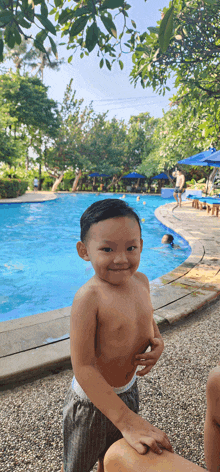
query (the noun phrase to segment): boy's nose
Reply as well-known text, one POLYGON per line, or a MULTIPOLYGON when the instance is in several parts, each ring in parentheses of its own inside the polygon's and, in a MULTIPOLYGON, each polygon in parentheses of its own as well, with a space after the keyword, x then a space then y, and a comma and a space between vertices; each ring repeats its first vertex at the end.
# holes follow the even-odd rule
POLYGON ((128 260, 125 253, 118 253, 120 254, 116 254, 114 259, 114 263, 117 264, 119 264, 126 263, 128 260))

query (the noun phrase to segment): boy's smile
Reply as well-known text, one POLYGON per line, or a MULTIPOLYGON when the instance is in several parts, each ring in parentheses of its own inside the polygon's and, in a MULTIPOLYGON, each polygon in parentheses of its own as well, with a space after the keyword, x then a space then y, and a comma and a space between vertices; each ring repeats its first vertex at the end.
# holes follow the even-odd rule
POLYGON ((80 256, 85 260, 90 260, 97 276, 101 279, 113 285, 120 285, 126 283, 137 270, 139 265, 141 252, 143 245, 143 241, 140 237, 140 229, 138 223, 134 218, 122 216, 101 221, 92 225, 87 236, 87 243, 83 244, 80 240, 77 244, 77 249, 80 256))

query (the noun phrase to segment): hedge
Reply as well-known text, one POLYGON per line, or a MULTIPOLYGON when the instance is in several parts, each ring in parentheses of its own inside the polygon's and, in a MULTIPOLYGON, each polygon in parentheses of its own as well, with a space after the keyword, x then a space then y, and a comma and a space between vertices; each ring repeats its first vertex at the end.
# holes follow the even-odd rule
POLYGON ((19 180, 17 179, 0 179, 0 197, 1 199, 10 198, 15 198, 24 194, 26 191, 28 187, 28 182, 19 180))

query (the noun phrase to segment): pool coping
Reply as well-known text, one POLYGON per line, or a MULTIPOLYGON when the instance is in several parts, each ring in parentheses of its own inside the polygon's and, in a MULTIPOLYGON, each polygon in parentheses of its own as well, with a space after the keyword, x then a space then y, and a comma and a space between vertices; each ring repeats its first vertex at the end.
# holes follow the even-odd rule
POLYGON ((15 198, 1 199, 0 200, 0 204, 12 204, 31 203, 41 203, 46 202, 57 199, 58 198, 56 193, 47 191, 34 192, 28 191, 26 193, 20 196, 15 198))
MULTIPOLYGON (((154 308, 154 319, 161 328, 174 323, 194 312, 220 295, 220 258, 217 254, 217 249, 220 245, 219 228, 220 219, 193 208, 189 202, 185 202, 181 208, 177 207, 175 203, 170 203, 163 205, 156 209, 155 216, 163 225, 177 233, 187 241, 191 248, 191 254, 180 266, 168 273, 150 282, 152 303, 154 308), (211 221, 212 232, 209 230, 211 221)), ((0 390, 5 389, 25 381, 67 368, 71 368, 69 331, 70 315, 71 306, 15 320, 0 322, 0 390)))

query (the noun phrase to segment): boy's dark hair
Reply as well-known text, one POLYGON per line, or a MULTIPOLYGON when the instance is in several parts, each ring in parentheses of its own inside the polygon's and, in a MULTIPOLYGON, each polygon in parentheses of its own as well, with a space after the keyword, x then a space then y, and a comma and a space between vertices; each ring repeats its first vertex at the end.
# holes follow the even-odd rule
POLYGON ((107 199, 98 201, 89 206, 82 215, 80 219, 80 225, 81 229, 80 238, 83 243, 87 242, 86 241, 87 235, 89 230, 92 225, 101 221, 111 218, 121 217, 122 216, 131 218, 136 219, 140 229, 140 238, 141 236, 141 226, 139 217, 135 211, 125 202, 119 199, 112 199, 107 199))

